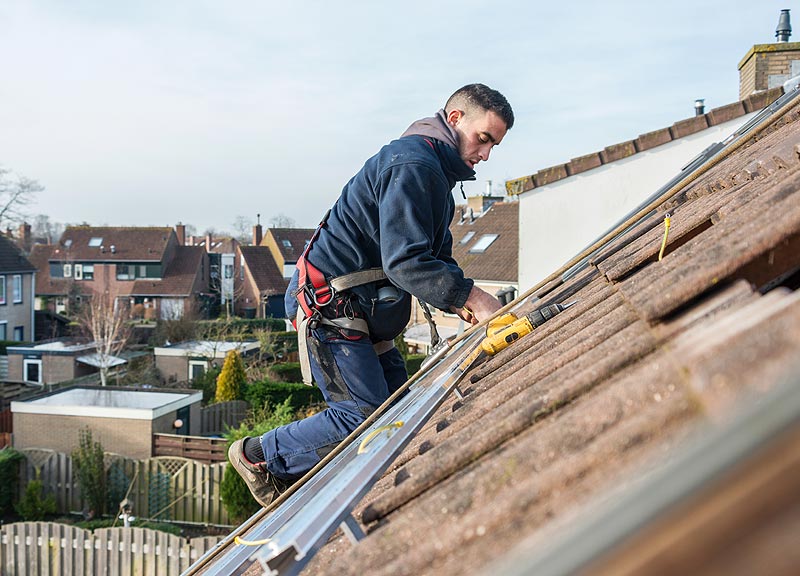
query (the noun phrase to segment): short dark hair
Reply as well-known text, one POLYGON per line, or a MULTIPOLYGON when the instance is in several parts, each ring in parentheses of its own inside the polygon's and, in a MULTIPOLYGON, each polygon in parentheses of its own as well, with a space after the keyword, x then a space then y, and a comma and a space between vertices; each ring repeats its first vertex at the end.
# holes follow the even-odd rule
POLYGON ((511 129, 514 123, 514 115, 511 106, 505 97, 499 92, 490 88, 483 84, 475 83, 464 86, 451 95, 445 106, 445 112, 448 113, 453 109, 463 109, 467 113, 469 108, 473 108, 478 107, 484 110, 493 112, 499 116, 505 123, 507 129, 511 129))

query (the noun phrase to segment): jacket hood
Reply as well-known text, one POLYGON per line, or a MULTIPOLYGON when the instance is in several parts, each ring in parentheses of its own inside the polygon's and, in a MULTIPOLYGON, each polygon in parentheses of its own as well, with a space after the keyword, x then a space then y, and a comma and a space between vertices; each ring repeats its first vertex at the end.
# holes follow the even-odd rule
POLYGON ((444 109, 440 109, 435 116, 421 119, 414 122, 409 127, 401 136, 401 138, 408 136, 420 136, 432 138, 436 141, 434 147, 441 159, 446 170, 451 173, 456 181, 471 180, 475 179, 475 171, 466 164, 458 153, 459 136, 455 130, 446 120, 446 115, 444 109))

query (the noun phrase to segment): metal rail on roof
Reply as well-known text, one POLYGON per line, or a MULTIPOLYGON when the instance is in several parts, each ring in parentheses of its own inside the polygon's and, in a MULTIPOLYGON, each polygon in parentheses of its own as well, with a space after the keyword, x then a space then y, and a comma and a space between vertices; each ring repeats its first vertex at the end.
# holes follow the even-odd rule
POLYGON ((463 352, 442 374, 434 378, 430 373, 410 386, 407 392, 353 442, 349 444, 332 460, 271 513, 254 519, 238 543, 229 541, 222 547, 213 550, 193 565, 185 574, 193 574, 207 564, 202 573, 215 576, 241 574, 252 561, 258 561, 269 574, 291 575, 299 573, 332 533, 340 526, 353 542, 360 540, 364 535, 359 524, 351 515, 353 509, 445 399, 458 385, 466 370, 461 364, 480 342, 481 334, 474 331, 471 336, 458 342, 449 350, 463 352), (214 562, 208 563, 210 553, 214 562))

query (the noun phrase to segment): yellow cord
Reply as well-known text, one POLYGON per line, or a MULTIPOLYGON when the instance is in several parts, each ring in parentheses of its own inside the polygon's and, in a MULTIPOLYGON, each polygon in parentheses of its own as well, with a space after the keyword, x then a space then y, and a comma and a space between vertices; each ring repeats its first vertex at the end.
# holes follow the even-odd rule
POLYGON ((260 546, 268 544, 271 540, 270 538, 266 538, 261 540, 250 541, 242 539, 237 535, 234 539, 234 543, 246 546, 260 546))
POLYGON ((670 213, 668 211, 665 215, 664 224, 665 225, 664 234, 661 246, 658 257, 658 261, 661 261, 663 257, 667 242, 671 221, 670 213))
POLYGON ((394 429, 402 427, 405 423, 402 421, 396 421, 396 422, 386 425, 377 428, 367 435, 361 443, 357 451, 357 454, 361 454, 365 452, 368 444, 376 437, 382 432, 388 432, 394 429))

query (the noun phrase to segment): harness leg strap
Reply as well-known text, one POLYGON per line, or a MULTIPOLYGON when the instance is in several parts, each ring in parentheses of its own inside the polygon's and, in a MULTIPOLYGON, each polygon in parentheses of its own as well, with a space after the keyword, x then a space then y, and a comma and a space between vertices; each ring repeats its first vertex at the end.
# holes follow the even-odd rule
POLYGON ((303 383, 313 387, 313 382, 310 365, 307 343, 308 325, 309 319, 306 315, 302 307, 299 307, 297 313, 298 349, 300 363, 303 383))

